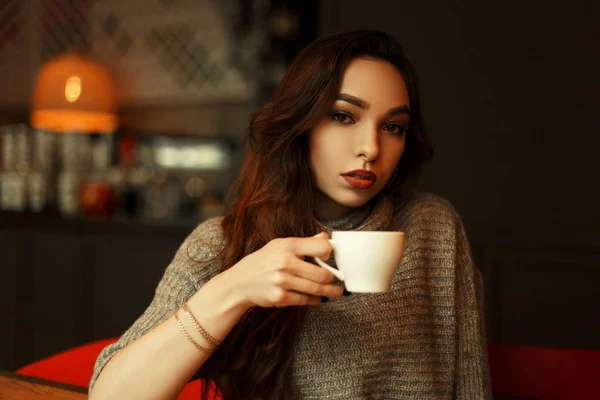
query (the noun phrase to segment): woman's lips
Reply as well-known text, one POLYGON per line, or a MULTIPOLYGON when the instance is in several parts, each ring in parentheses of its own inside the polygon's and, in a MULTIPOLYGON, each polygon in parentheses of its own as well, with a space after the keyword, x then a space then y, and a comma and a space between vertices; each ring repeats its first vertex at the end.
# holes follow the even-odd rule
POLYGON ((344 175, 343 177, 352 187, 362 189, 367 189, 371 187, 375 182, 374 181, 361 178, 357 178, 353 176, 348 175, 344 175))
POLYGON ((352 187, 362 189, 368 189, 374 184, 376 180, 376 176, 373 172, 364 170, 355 170, 346 173, 342 175, 343 177, 352 187))

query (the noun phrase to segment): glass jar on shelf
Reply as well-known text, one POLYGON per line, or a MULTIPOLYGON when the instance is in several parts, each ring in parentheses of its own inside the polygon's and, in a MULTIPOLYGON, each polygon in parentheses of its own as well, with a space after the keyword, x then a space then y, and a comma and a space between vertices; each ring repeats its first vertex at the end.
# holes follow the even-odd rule
POLYGON ((53 201, 52 179, 53 169, 53 149, 54 137, 51 133, 39 130, 32 130, 32 147, 31 168, 28 175, 27 189, 28 197, 28 206, 31 211, 37 213, 47 211, 51 208, 53 201))
POLYGON ((60 168, 57 175, 57 181, 56 185, 57 195, 57 207, 61 214, 66 217, 72 217, 79 214, 80 174, 78 167, 81 150, 79 147, 81 144, 80 135, 73 133, 67 133, 59 135, 60 159, 60 168))
POLYGON ((27 178, 29 170, 29 142, 27 125, 22 124, 9 125, 2 128, 0 134, 2 142, 2 169, 0 175, 0 209, 4 211, 10 211, 21 212, 26 210, 27 206, 27 178))
POLYGON ((115 192, 109 176, 112 157, 112 135, 104 134, 100 135, 91 135, 88 140, 90 157, 86 170, 81 182, 80 200, 81 212, 89 219, 104 220, 109 219, 113 215, 116 205, 116 201, 115 192))

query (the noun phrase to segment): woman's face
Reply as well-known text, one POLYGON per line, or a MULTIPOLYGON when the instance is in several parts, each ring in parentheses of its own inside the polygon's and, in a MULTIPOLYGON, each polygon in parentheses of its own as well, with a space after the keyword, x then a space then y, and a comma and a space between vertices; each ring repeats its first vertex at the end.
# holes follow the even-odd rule
POLYGON ((344 74, 340 91, 330 114, 311 130, 309 138, 311 165, 319 192, 317 196, 316 211, 317 217, 324 219, 335 219, 344 216, 354 208, 364 205, 381 191, 391 178, 404 150, 410 115, 408 94, 403 76, 392 64, 386 61, 365 59, 356 59, 349 65, 344 74))

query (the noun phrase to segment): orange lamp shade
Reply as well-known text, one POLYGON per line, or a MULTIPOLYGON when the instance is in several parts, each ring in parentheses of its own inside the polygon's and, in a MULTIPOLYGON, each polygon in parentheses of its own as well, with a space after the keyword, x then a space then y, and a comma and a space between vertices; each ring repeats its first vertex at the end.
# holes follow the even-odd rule
POLYGON ((69 53, 53 59, 44 64, 38 73, 34 87, 32 109, 30 118, 31 125, 37 129, 67 133, 71 132, 92 133, 110 133, 116 130, 118 122, 116 88, 111 76, 102 66, 73 53, 69 53))

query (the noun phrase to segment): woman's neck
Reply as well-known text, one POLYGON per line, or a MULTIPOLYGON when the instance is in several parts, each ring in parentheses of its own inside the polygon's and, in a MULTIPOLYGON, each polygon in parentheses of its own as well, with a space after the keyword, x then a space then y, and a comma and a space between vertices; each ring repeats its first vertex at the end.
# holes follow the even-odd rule
POLYGON ((355 213, 361 213, 371 208, 371 201, 359 207, 354 207, 344 206, 336 202, 324 194, 320 192, 317 196, 315 204, 315 215, 316 219, 322 222, 337 221, 344 219, 355 213))

